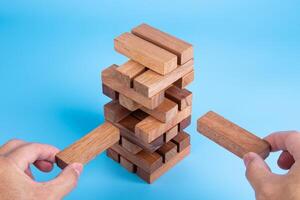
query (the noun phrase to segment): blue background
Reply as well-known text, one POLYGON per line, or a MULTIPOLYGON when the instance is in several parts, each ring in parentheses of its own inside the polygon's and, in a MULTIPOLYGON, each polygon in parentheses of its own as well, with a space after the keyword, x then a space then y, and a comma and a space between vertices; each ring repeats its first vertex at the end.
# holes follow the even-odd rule
MULTIPOLYGON (((120 64, 127 59, 113 51, 113 38, 139 24, 145 22, 188 41, 194 45, 196 79, 189 88, 194 93, 192 125, 187 130, 192 136, 192 152, 190 156, 171 170, 152 185, 146 184, 134 175, 130 174, 103 154, 86 166, 77 188, 65 199, 117 199, 126 197, 126 199, 228 199, 254 199, 253 191, 244 176, 245 171, 243 162, 238 158, 197 133, 196 128, 196 119, 211 109, 220 113, 245 128, 262 137, 276 130, 300 129, 299 117, 300 81, 300 22, 299 1, 262 1, 258 0, 244 1, 179 1, 70 1, 21 1, 1 0, 0 8, 0 144, 12 138, 20 138, 25 140, 47 143, 64 148, 104 121, 103 116, 103 105, 110 100, 101 94, 100 71, 113 63, 120 64)), ((57 168, 49 176, 34 170, 38 180, 47 180, 60 172, 57 168)), ((268 162, 276 173, 284 173, 275 166, 277 153, 269 158, 268 162)))

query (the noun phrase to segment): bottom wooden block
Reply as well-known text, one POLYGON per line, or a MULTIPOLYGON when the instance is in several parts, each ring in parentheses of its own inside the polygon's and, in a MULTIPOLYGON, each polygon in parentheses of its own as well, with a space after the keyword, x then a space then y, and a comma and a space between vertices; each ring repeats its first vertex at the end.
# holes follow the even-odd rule
POLYGON ((166 163, 152 173, 148 173, 142 169, 138 167, 137 170, 137 175, 148 183, 150 184, 152 183, 161 176, 169 170, 175 165, 189 155, 190 151, 190 146, 188 146, 175 156, 166 163))
POLYGON ((181 132, 174 137, 171 141, 177 145, 177 152, 180 152, 188 146, 190 145, 190 135, 183 131, 181 132))
POLYGON ((136 171, 136 166, 131 162, 125 158, 121 156, 120 159, 120 164, 128 171, 132 173, 135 173, 136 171))
POLYGON ((111 149, 107 149, 106 154, 106 155, 115 161, 119 163, 120 163, 120 155, 118 153, 111 149))

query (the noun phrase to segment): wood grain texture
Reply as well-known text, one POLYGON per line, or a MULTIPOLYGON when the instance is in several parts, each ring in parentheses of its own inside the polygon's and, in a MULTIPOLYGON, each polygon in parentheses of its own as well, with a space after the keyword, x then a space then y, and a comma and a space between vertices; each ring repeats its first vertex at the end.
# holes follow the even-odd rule
POLYGON ((133 154, 137 154, 139 152, 143 150, 141 147, 133 143, 126 139, 127 138, 122 137, 121 142, 121 146, 129 152, 133 154))
POLYGON ((190 154, 190 146, 189 146, 186 148, 171 159, 166 163, 156 170, 154 172, 150 173, 147 172, 141 168, 137 167, 137 175, 148 183, 151 184, 174 166, 181 161, 190 154))
POLYGON ((123 119, 129 115, 130 115, 131 111, 127 109, 119 104, 118 100, 114 100, 104 105, 104 115, 107 120, 113 122, 118 122, 123 119))
POLYGON ((150 153, 144 150, 136 154, 132 154, 119 145, 117 144, 116 144, 111 147, 111 148, 123 157, 125 158, 137 166, 141 168, 147 172, 150 173, 152 172, 161 166, 162 166, 163 162, 162 163, 162 158, 158 153, 154 152, 155 153, 150 153))
POLYGON ((104 94, 108 97, 114 100, 117 100, 119 96, 119 93, 111 89, 111 88, 104 84, 102 84, 102 90, 103 94, 104 94))
POLYGON ((157 29, 146 24, 142 24, 137 27, 131 30, 133 34, 158 46, 169 51, 174 54, 178 57, 178 64, 182 64, 188 61, 193 58, 193 49, 192 45, 180 39, 161 31, 157 29))
POLYGON ((136 171, 136 166, 131 162, 125 158, 121 156, 120 157, 120 164, 128 171, 132 173, 135 173, 136 171))
POLYGON ((124 107, 131 111, 134 111, 142 107, 141 105, 127 97, 122 94, 119 94, 119 103, 124 107))
POLYGON ((183 131, 182 131, 178 133, 171 141, 177 145, 177 152, 180 152, 188 146, 190 145, 190 135, 187 133, 183 131))
POLYGON ((108 148, 106 152, 106 155, 115 161, 119 163, 120 163, 120 157, 118 153, 113 150, 109 148, 108 148))
POLYGON ((175 82, 173 84, 177 87, 181 89, 183 89, 187 86, 194 81, 194 70, 192 70, 192 71, 185 75, 181 78, 175 82))
POLYGON ((171 141, 168 142, 158 149, 157 152, 158 153, 162 156, 163 160, 164 163, 168 162, 171 159, 177 154, 177 145, 175 144, 171 141))
POLYGON ((178 125, 175 125, 175 126, 166 132, 165 135, 164 141, 167 142, 174 138, 178 133, 179 132, 178 129, 179 131, 178 125))
POLYGON ((186 63, 182 65, 177 67, 175 70, 164 76, 163 76, 156 72, 151 70, 148 70, 135 78, 133 82, 133 86, 135 90, 136 91, 143 95, 147 97, 151 97, 157 94, 166 89, 172 84, 193 70, 194 62, 195 61, 191 60, 186 63))
POLYGON ((145 112, 139 109, 131 113, 131 115, 140 120, 140 121, 144 119, 150 115, 145 112))
POLYGON ((166 98, 165 99, 159 106, 152 110, 145 107, 141 107, 140 109, 147 113, 158 120, 162 122, 168 122, 170 121, 177 115, 178 111, 178 104, 166 98))
POLYGON ((191 124, 191 114, 190 116, 186 118, 179 123, 178 128, 179 132, 184 130, 186 128, 191 124))
POLYGON ((56 155, 56 161, 59 167, 63 168, 68 165, 76 162, 84 164, 88 162, 100 153, 119 141, 120 137, 120 133, 119 129, 108 122, 106 122, 101 125, 79 140, 56 155))
POLYGON ((181 89, 175 86, 170 86, 165 92, 165 97, 166 97, 171 100, 177 103, 180 111, 186 108, 187 107, 192 105, 192 94, 189 90, 185 89, 181 89))
POLYGON ((132 60, 130 60, 116 68, 116 77, 118 80, 119 81, 127 87, 133 87, 133 79, 137 76, 145 71, 146 71, 146 67, 132 60))
POLYGON ((131 88, 129 88, 118 82, 116 78, 115 77, 115 71, 117 67, 116 65, 113 65, 109 67, 102 71, 101 75, 103 83, 104 84, 113 90, 120 93, 129 98, 149 109, 153 109, 160 105, 163 102, 164 98, 164 92, 159 93, 150 98, 148 98, 142 95, 131 88))
POLYGON ((197 125, 198 131, 202 134, 228 150, 241 158, 248 152, 254 152, 258 154, 263 158, 265 158, 269 155, 270 147, 269 143, 265 141, 244 129, 231 122, 223 117, 212 111, 210 111, 198 120, 197 125))
POLYGON ((157 46, 130 33, 124 33, 118 37, 114 39, 114 47, 116 51, 141 64, 147 67, 160 74, 165 75, 174 70, 177 66, 177 56, 157 46))
POLYGON ((136 136, 145 142, 149 143, 156 139, 158 137, 159 137, 179 123, 184 119, 191 115, 191 106, 189 106, 184 109, 177 114, 172 120, 166 123, 164 123, 150 116, 139 122, 135 127, 135 132, 136 136))

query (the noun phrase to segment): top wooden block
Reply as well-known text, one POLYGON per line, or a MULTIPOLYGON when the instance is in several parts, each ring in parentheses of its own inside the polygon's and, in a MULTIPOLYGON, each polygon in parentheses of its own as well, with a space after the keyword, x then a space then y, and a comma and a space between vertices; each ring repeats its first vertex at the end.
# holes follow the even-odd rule
POLYGON ((266 158, 269 154, 271 148, 270 147, 269 143, 256 136, 244 129, 229 121, 216 113, 210 111, 198 120, 198 131, 207 137, 228 150, 235 154, 241 158, 248 152, 254 152, 260 155, 261 157, 266 158))
POLYGON ((177 56, 153 44, 134 35, 130 33, 125 33, 114 39, 114 44, 115 50, 124 55, 135 61, 140 63, 145 66, 160 74, 165 75, 176 69, 177 65, 177 56))
POLYGON ((193 49, 192 45, 184 41, 166 33, 159 30, 146 24, 142 24, 137 27, 131 30, 133 34, 158 46, 169 51, 174 54, 178 57, 178 64, 181 65, 193 58, 193 49))

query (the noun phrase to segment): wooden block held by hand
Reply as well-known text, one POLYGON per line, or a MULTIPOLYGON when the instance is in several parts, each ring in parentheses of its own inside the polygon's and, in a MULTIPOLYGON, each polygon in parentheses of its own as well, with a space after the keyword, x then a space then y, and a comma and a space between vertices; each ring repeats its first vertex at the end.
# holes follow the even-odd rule
POLYGON ((101 125, 79 140, 56 155, 56 161, 59 167, 63 168, 70 164, 77 162, 80 163, 85 164, 91 160, 100 153, 113 145, 118 142, 120 138, 120 134, 119 129, 108 122, 106 122, 101 125))
POLYGON ((269 157, 268 156, 271 148, 269 143, 244 129, 229 121, 223 117, 212 111, 210 111, 199 119, 197 123, 198 131, 202 134, 233 153, 241 158, 248 152, 253 152, 259 154, 263 158, 269 157))

